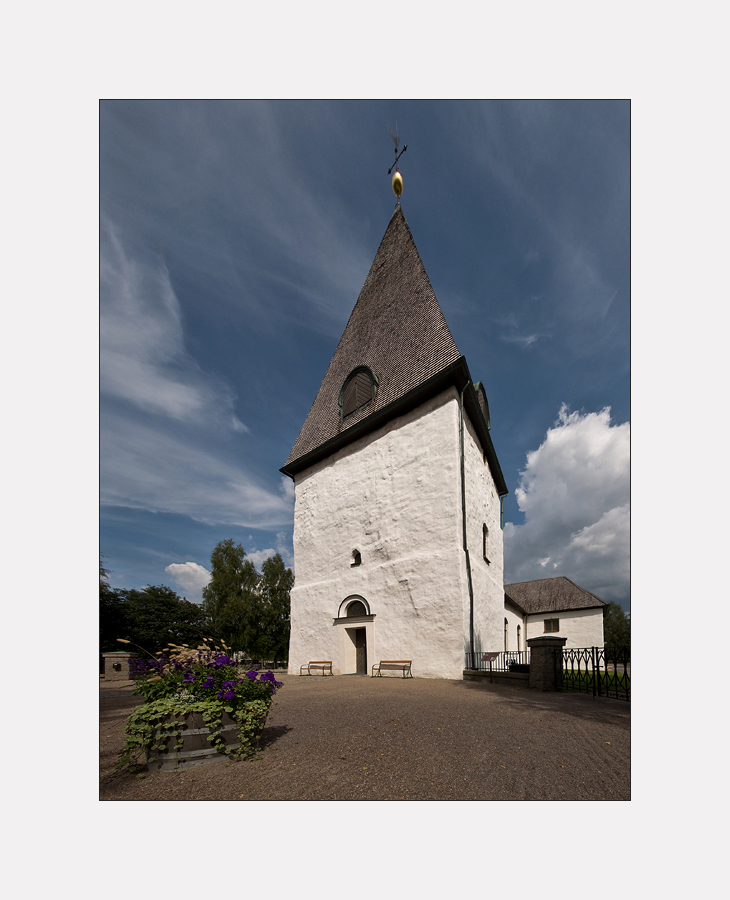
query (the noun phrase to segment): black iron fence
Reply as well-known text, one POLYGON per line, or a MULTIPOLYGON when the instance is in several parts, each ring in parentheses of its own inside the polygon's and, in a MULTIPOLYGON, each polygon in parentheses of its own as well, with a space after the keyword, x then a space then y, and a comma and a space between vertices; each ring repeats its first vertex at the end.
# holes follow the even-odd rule
POLYGON ((478 651, 473 653, 467 652, 465 658, 465 668, 473 670, 495 672, 529 673, 530 650, 525 651, 498 651, 490 652, 478 651))
POLYGON ((564 648, 562 652, 562 668, 555 676, 563 691, 575 691, 630 701, 630 649, 624 648, 588 647, 590 648, 564 648))
POLYGON ((234 652, 233 655, 234 660, 239 666, 248 670, 253 670, 257 671, 282 668, 287 668, 288 664, 286 660, 275 658, 267 660, 265 659, 253 659, 240 652, 234 652))

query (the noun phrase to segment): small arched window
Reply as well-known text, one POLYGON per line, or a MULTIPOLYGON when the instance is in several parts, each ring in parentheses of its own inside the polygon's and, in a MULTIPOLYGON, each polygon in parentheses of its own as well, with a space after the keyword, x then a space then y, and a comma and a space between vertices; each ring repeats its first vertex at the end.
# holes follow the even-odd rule
POLYGON ((360 600, 354 600, 347 608, 346 617, 358 617, 367 615, 367 611, 365 606, 360 600))
POLYGON ((488 551, 488 529, 486 525, 487 524, 483 524, 483 557, 485 561, 489 564, 488 551))
POLYGON ((518 623, 517 628, 517 650, 518 652, 522 650, 521 633, 521 627, 518 623))
POLYGON ((508 643, 508 621, 506 617, 504 620, 504 650, 507 651, 509 650, 508 643))
POLYGON ((355 549, 352 552, 352 558, 351 567, 355 567, 361 565, 362 560, 359 550, 355 549))
POLYGON ((340 414, 342 421, 371 402, 376 396, 378 384, 377 378, 368 367, 362 366, 353 370, 344 382, 339 398, 340 414))

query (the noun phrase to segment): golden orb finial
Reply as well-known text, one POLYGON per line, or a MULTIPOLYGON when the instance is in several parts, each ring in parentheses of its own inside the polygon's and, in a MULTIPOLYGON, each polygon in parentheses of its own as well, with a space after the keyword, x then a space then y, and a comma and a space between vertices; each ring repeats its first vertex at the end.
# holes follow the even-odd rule
POLYGON ((400 196, 403 190, 403 180, 397 168, 397 164, 400 157, 406 150, 408 146, 404 146, 399 154, 400 139, 397 135, 397 126, 395 135, 388 126, 388 131, 395 146, 395 161, 388 171, 388 175, 395 169, 392 179, 392 188, 399 202, 400 196))

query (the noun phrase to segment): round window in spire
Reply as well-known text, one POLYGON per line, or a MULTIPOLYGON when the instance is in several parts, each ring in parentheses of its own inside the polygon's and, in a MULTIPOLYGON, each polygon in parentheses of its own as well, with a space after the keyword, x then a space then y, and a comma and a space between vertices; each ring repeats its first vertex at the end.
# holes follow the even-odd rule
POLYGON ((341 421, 343 421, 348 417, 366 406, 375 398, 378 386, 378 381, 376 377, 368 367, 362 366, 353 370, 344 382, 338 401, 340 408, 341 421))

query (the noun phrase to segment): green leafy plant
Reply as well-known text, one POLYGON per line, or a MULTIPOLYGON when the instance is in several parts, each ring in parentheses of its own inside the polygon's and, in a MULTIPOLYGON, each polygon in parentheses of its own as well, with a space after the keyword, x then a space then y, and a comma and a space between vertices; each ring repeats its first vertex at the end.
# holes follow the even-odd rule
POLYGON ((178 761, 183 746, 182 733, 189 716, 199 713, 209 731, 208 739, 219 752, 233 758, 252 756, 275 692, 282 686, 270 670, 262 674, 252 669, 244 673, 225 651, 205 643, 195 649, 182 645, 171 645, 163 651, 147 660, 135 660, 129 669, 138 672, 134 694, 144 697, 145 701, 130 716, 125 729, 125 743, 119 757, 118 768, 138 766, 143 753, 150 764, 162 753, 178 752, 178 761), (235 723, 238 740, 237 748, 227 744, 222 732, 224 714, 235 723))

